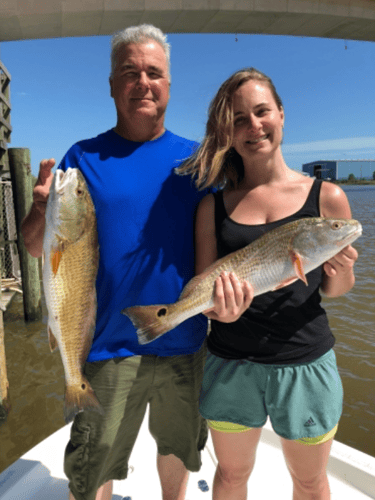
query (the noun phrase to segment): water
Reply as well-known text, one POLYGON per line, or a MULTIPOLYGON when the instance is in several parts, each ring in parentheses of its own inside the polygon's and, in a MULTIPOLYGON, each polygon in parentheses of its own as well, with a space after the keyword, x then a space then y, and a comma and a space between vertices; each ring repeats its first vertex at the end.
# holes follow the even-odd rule
POLYGON ((356 283, 353 289, 342 297, 331 299, 324 298, 324 303, 336 341, 335 349, 344 387, 344 410, 337 435, 337 440, 370 454, 375 457, 375 441, 373 437, 375 432, 375 313, 375 266, 375 187, 363 186, 348 186, 344 188, 351 206, 353 217, 361 222, 363 227, 363 235, 353 244, 360 255, 355 267, 356 283))
MULTIPOLYGON (((337 340, 335 349, 344 387, 344 410, 337 435, 338 440, 375 457, 375 374, 375 309, 374 305, 375 295, 375 187, 361 186, 346 186, 345 190, 352 208, 353 216, 363 224, 363 236, 354 243, 360 255, 355 268, 356 286, 345 296, 333 299, 324 298, 324 304, 328 313, 331 327, 337 340)), ((21 296, 16 296, 10 308, 5 315, 5 341, 12 408, 7 423, 0 427, 0 472, 47 436, 64 425, 62 414, 64 386, 64 370, 58 353, 50 353, 45 324, 41 322, 26 324, 23 320, 23 309, 21 296)), ((63 454, 63 449, 55 452, 63 454)))

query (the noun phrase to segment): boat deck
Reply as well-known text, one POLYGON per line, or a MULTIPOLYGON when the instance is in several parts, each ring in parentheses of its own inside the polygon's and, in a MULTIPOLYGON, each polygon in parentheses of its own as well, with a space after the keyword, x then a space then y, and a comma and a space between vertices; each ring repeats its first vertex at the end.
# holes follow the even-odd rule
MULTIPOLYGON (((62 500, 68 498, 68 482, 63 471, 63 452, 69 437, 70 424, 58 431, 28 452, 0 475, 0 500, 62 500)), ((328 468, 332 496, 332 500, 362 500, 375 499, 375 458, 334 441, 328 468)), ((292 500, 292 483, 284 462, 278 438, 268 423, 263 430, 261 442, 258 448, 256 465, 248 484, 249 496, 252 500, 276 499, 281 500, 292 500)), ((130 460, 132 471, 126 481, 115 481, 113 500, 161 500, 161 492, 156 469, 156 446, 148 431, 145 418, 130 460)), ((216 464, 212 443, 210 438, 203 453, 203 466, 199 472, 190 474, 186 500, 211 500, 212 482, 216 464)))

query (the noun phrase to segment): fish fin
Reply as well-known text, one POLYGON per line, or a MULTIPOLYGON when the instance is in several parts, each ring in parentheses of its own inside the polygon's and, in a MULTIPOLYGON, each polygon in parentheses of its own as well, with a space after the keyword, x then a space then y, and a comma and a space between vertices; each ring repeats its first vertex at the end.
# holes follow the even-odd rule
POLYGON ((272 291, 274 291, 278 290, 295 282, 299 278, 291 278, 282 282, 272 289, 272 291))
POLYGON ((55 249, 53 249, 51 253, 51 265, 53 274, 56 275, 60 264, 63 252, 63 250, 59 248, 55 249))
POLYGON ((292 250, 289 251, 293 266, 295 271, 298 278, 301 279, 308 287, 308 282, 307 280, 304 272, 302 259, 301 255, 296 252, 292 250))
POLYGON ((58 347, 58 343, 50 327, 48 325, 48 332, 49 344, 51 352, 54 352, 58 347))
POLYGON ((88 410, 97 412, 102 415, 105 413, 87 379, 83 377, 80 383, 72 386, 67 386, 66 388, 64 404, 64 418, 67 424, 74 419, 75 415, 81 411, 88 410))
POLYGON ((152 305, 150 306, 135 306, 126 308, 121 311, 124 315, 128 316, 137 331, 138 340, 140 344, 146 344, 156 339, 176 326, 171 323, 168 318, 168 305, 152 305))

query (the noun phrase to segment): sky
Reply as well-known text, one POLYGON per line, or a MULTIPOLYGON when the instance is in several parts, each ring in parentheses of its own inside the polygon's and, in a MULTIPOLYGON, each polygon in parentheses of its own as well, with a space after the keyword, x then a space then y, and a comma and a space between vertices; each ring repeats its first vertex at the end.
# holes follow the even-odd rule
MULTIPOLYGON (((204 136, 209 103, 224 80, 237 70, 247 66, 253 66, 271 77, 283 102, 285 114, 284 138, 282 148, 285 159, 290 168, 301 170, 303 163, 331 159, 375 159, 375 42, 283 36, 240 34, 169 34, 168 39, 171 45, 171 93, 165 121, 166 128, 181 136, 198 141, 204 136)), ((9 147, 30 148, 32 171, 37 176, 40 159, 52 157, 59 163, 68 149, 77 141, 95 136, 115 126, 116 116, 114 104, 109 92, 110 36, 0 42, 0 59, 11 74, 11 122, 13 130, 9 147)))

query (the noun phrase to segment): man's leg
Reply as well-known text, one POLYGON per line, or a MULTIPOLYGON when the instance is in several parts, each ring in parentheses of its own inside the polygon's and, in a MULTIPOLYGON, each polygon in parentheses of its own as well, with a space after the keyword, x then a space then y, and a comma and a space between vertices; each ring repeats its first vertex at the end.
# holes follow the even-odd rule
POLYGON ((189 474, 182 461, 173 454, 167 455, 163 455, 157 454, 157 467, 160 479, 162 490, 162 500, 185 500, 185 496, 189 474))
MULTIPOLYGON (((106 483, 98 489, 95 500, 111 500, 112 498, 112 494, 113 482, 109 481, 106 483)), ((75 499, 72 493, 70 492, 69 496, 69 500, 75 500, 75 499)))
POLYGON ((152 373, 149 369, 147 360, 139 357, 132 357, 122 359, 86 364, 85 372, 104 410, 104 415, 89 411, 77 413, 72 427, 71 436, 65 454, 64 469, 69 481, 69 486, 72 493, 71 500, 78 500, 82 498, 93 500, 109 500, 112 496, 112 479, 120 480, 127 477, 127 464, 147 408, 148 390, 152 373))
POLYGON ((157 467, 159 474, 163 495, 163 500, 184 500, 188 477, 188 470, 199 471, 201 464, 200 452, 204 447, 207 437, 207 426, 205 420, 199 415, 198 404, 206 350, 204 345, 198 353, 156 359, 155 368, 155 374, 151 391, 149 429, 156 442, 158 450, 157 467))

